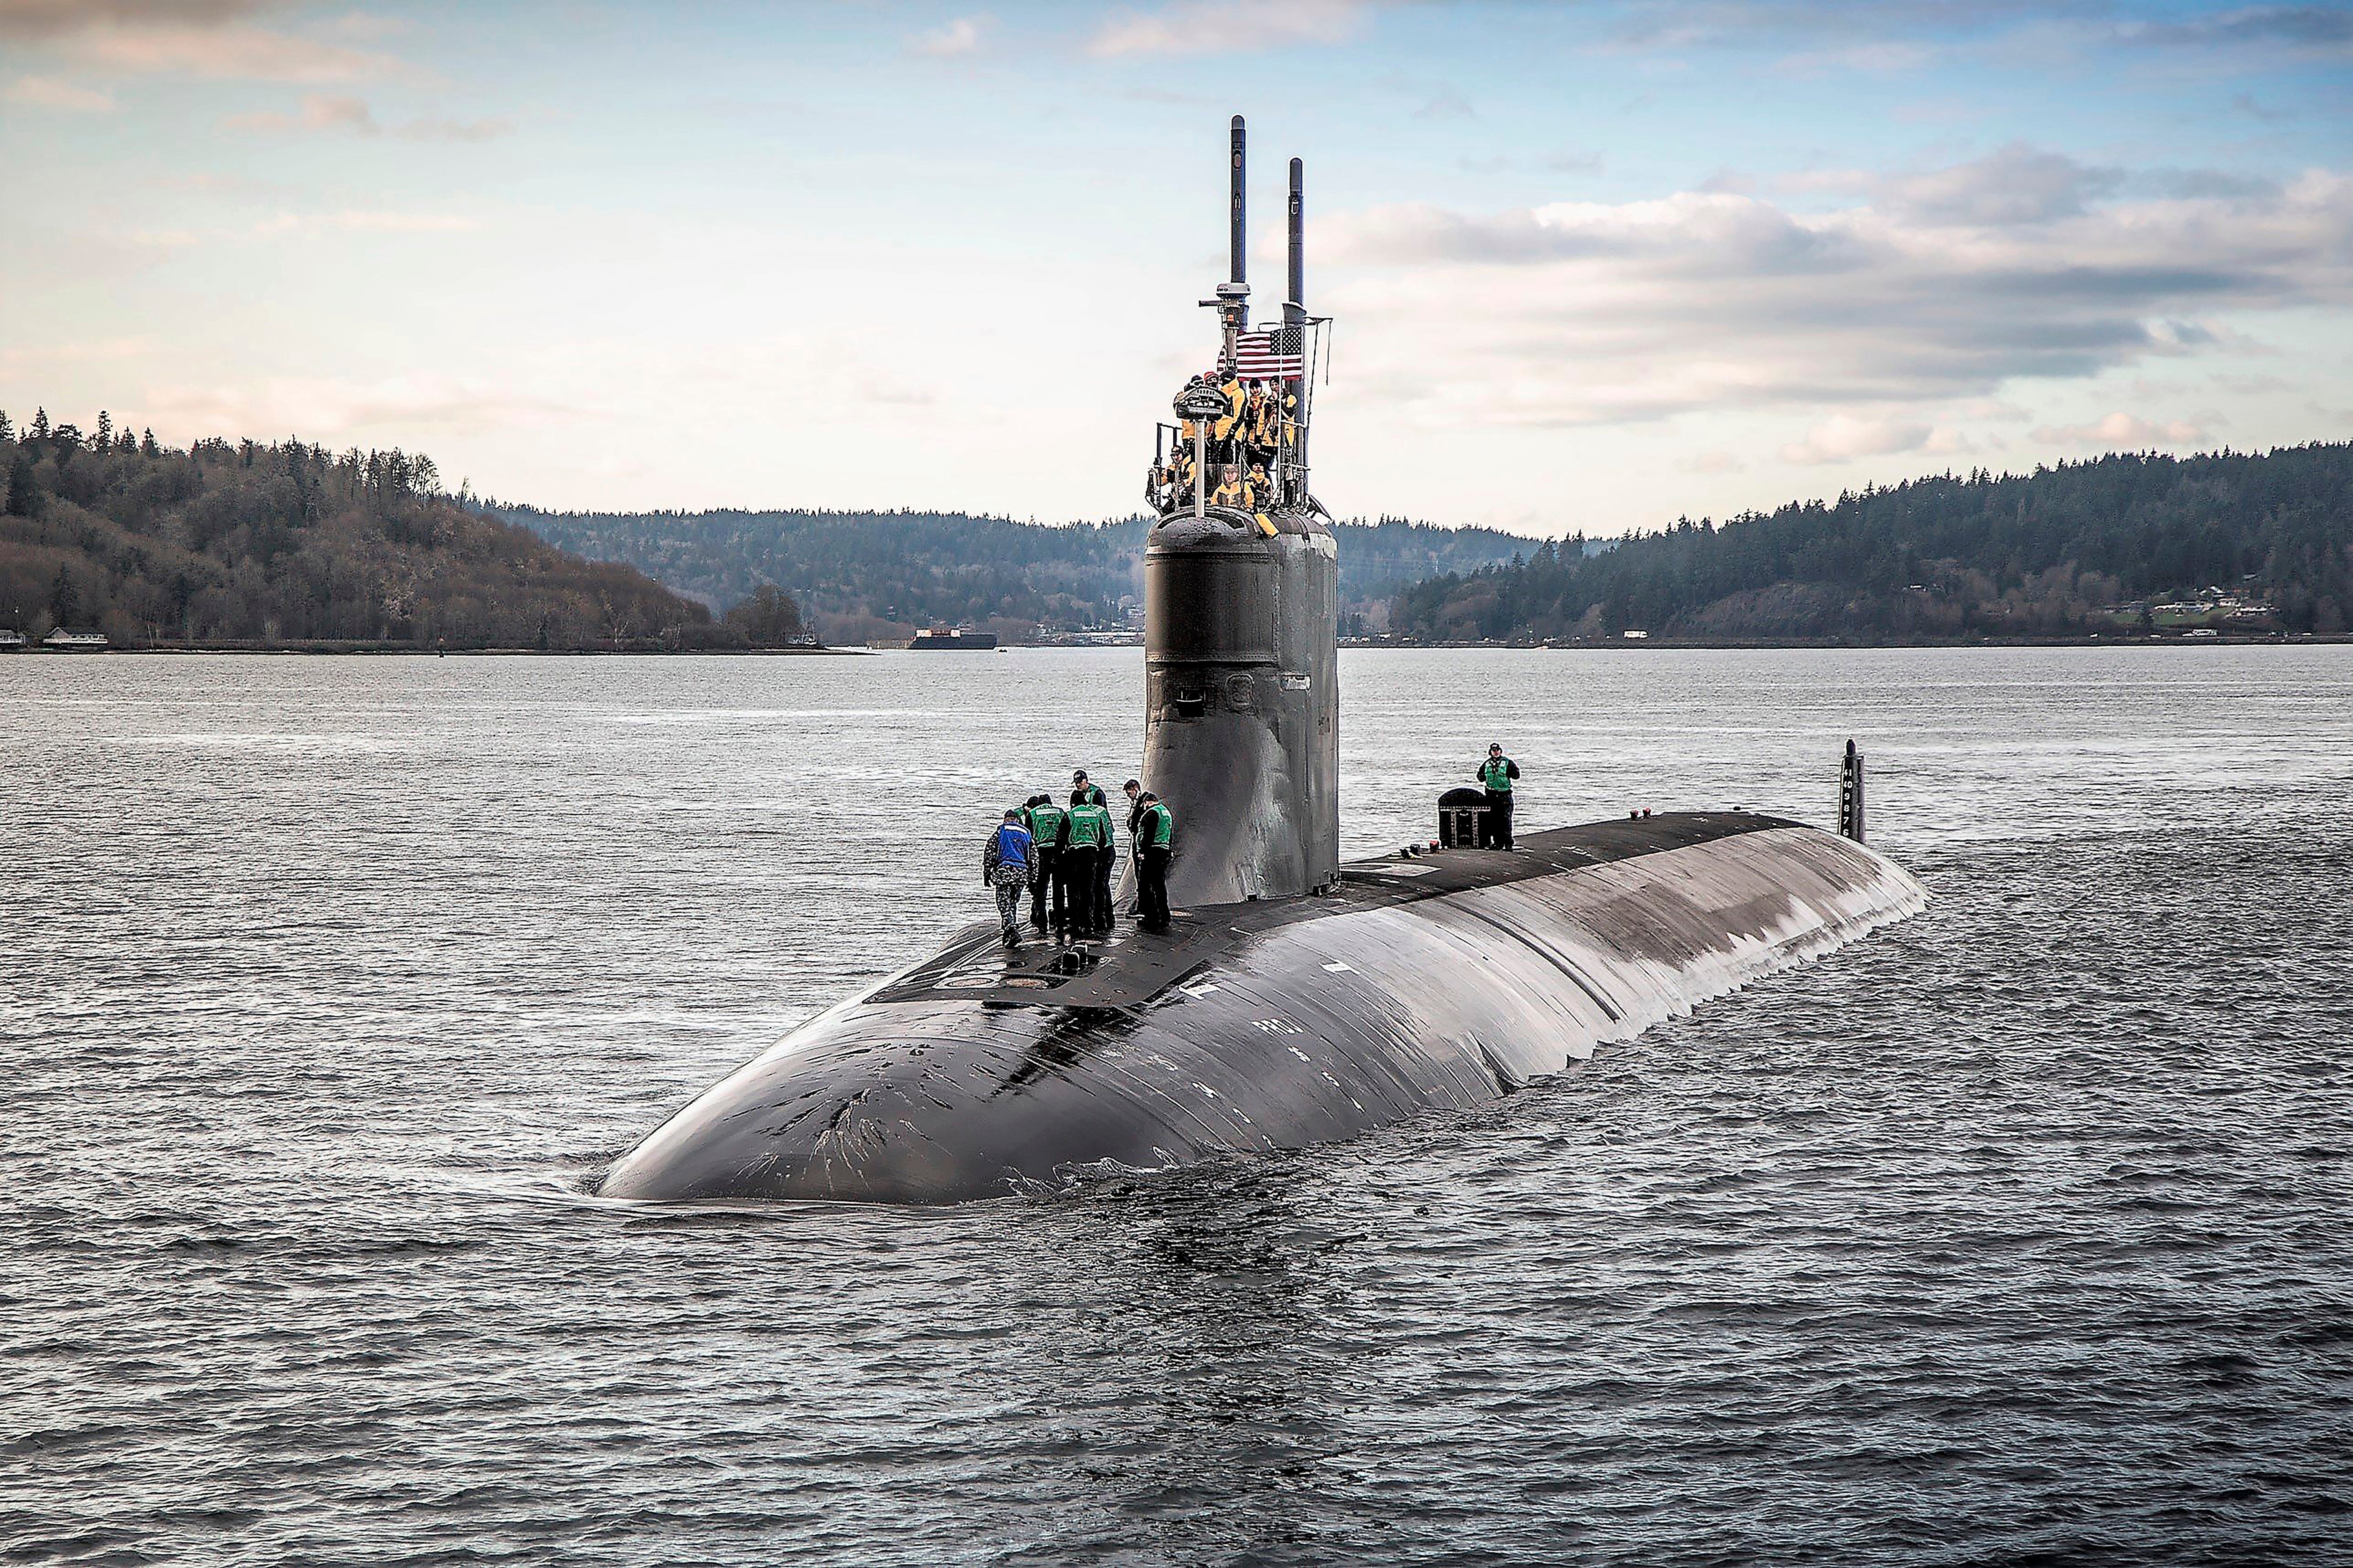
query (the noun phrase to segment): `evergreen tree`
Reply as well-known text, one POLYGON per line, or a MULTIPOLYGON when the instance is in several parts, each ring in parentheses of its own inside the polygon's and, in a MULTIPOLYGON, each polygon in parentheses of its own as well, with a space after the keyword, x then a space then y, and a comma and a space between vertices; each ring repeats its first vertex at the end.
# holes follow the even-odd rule
POLYGON ((151 428, 142 429, 139 450, 143 456, 153 458, 159 455, 159 448, 151 428))
POLYGON ((5 410, 0 410, 0 442, 5 442, 14 440, 14 430, 8 417, 5 410))
POLYGON ((29 438, 36 440, 45 440, 48 439, 51 432, 48 419, 44 408, 37 407, 36 418, 28 432, 29 438))
POLYGON ((112 424, 110 412, 102 408, 97 419, 95 444, 100 450, 107 450, 112 446, 112 424))
POLYGON ((34 461, 29 453, 19 448, 11 461, 5 514, 29 518, 36 515, 37 492, 37 477, 34 461))
POLYGON ((67 567, 60 566, 52 584, 49 598, 49 608, 52 622, 60 627, 69 626, 75 621, 79 609, 79 597, 67 567))

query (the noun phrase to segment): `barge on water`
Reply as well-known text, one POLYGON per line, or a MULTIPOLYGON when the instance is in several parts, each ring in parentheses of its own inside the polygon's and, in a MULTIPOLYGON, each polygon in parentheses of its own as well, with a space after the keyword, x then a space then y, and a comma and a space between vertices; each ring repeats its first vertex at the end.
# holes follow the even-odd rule
POLYGON ((907 647, 913 651, 991 651, 998 648, 998 639, 995 634, 957 627, 930 628, 920 630, 907 647))

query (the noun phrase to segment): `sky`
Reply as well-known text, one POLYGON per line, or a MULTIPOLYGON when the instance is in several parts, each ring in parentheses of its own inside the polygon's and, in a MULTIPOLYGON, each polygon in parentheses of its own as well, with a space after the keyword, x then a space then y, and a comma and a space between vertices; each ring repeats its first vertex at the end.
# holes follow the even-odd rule
POLYGON ((0 409, 92 424, 100 408, 175 444, 210 434, 422 450, 477 493, 560 509, 938 508, 1065 522, 1137 511, 1155 421, 1217 344, 1205 299, 1225 270, 1225 123, 1249 117, 1256 302, 1279 307, 1285 160, 1306 161, 1309 307, 1335 319, 1316 418, 1315 489, 1333 512, 1604 536, 1953 470, 2023 470, 2112 450, 2253 450, 2353 434, 2353 6, 1677 0, 1209 0, 1195 4, 272 4, 266 0, 0 0, 0 409))

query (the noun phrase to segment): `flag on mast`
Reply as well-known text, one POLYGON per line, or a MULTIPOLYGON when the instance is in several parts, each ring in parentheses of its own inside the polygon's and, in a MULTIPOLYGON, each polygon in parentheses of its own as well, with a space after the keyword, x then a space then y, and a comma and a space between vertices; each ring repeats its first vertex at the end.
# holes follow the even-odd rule
POLYGON ((1239 375, 1245 379, 1281 377, 1295 377, 1304 375, 1303 329, 1295 325, 1239 334, 1236 339, 1237 367, 1239 375))

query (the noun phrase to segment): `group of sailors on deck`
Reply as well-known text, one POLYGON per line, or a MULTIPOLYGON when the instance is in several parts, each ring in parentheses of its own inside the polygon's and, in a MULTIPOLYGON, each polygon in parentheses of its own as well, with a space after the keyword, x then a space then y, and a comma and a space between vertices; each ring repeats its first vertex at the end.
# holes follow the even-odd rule
MULTIPOLYGON (((1113 929, 1113 885, 1118 839, 1103 792, 1082 769, 1074 772, 1067 808, 1045 792, 1029 797, 1020 807, 1007 810, 984 846, 983 880, 996 891, 1001 941, 1009 949, 1020 945, 1019 914, 1025 890, 1030 897, 1030 923, 1061 941, 1107 935, 1113 929)), ((1166 879, 1174 847, 1175 814, 1159 797, 1131 778, 1123 788, 1128 802, 1127 831, 1136 874, 1136 928, 1145 931, 1166 931, 1171 923, 1166 879)))
POLYGON ((1280 459, 1297 450, 1299 396, 1288 382, 1274 378, 1244 378, 1238 370, 1195 375, 1176 401, 1180 407, 1221 404, 1220 412, 1204 418, 1182 418, 1172 450, 1148 474, 1146 499, 1163 515, 1191 506, 1198 484, 1208 504, 1258 512, 1297 503, 1287 492, 1293 482, 1280 459))

